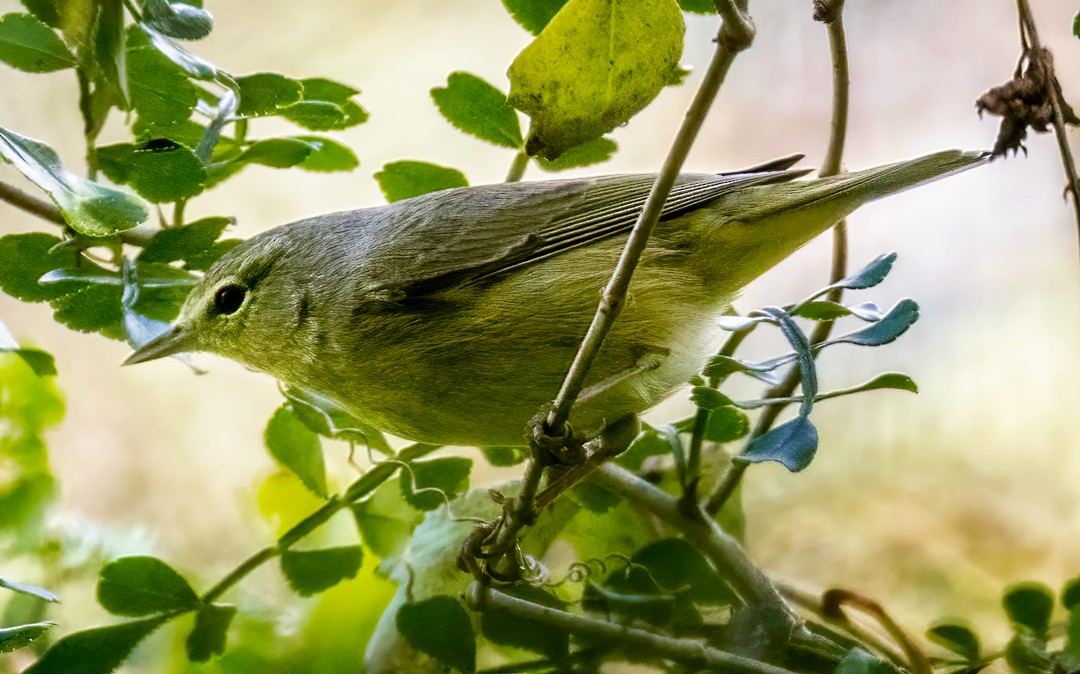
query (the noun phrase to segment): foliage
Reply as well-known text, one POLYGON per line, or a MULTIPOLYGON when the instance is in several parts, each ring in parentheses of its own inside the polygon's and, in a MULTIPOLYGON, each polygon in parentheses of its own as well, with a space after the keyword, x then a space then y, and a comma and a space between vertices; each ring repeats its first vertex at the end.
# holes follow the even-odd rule
MULTIPOLYGON (((696 497, 758 462, 777 462, 794 472, 808 467, 820 447, 811 412, 819 401, 877 389, 917 390, 908 376, 890 372, 849 388, 819 392, 816 355, 837 345, 886 346, 918 320, 918 304, 906 298, 885 312, 872 302, 843 303, 835 292, 871 289, 884 280, 897 258, 891 253, 796 303, 725 318, 731 341, 691 384, 696 417, 640 430, 614 461, 652 501, 676 500, 681 520, 664 519, 601 483, 583 482, 549 507, 523 540, 507 594, 535 611, 527 616, 505 607, 484 610, 467 591, 469 558, 457 555, 476 518, 487 523, 518 496, 519 484, 474 489, 471 458, 429 455, 438 447, 416 444, 395 451, 380 432, 309 391, 289 389, 265 428, 264 445, 281 470, 264 480, 259 499, 265 519, 276 524, 277 539, 213 586, 155 556, 124 554, 123 545, 104 545, 75 564, 44 524, 57 495, 42 434, 64 415, 51 354, 21 344, 0 324, 0 526, 6 553, 42 559, 43 578, 98 568, 97 601, 104 610, 129 620, 66 634, 42 650, 28 672, 112 672, 156 631, 179 634, 185 658, 220 671, 339 671, 355 664, 366 644, 371 671, 392 671, 401 660, 470 673, 491 660, 543 671, 596 671, 604 663, 628 659, 665 667, 671 660, 641 647, 566 628, 567 624, 613 627, 641 626, 673 643, 739 654, 751 640, 765 645, 746 656, 800 671, 893 672, 891 653, 851 632, 835 636, 822 618, 809 620, 822 642, 813 659, 801 661, 797 643, 778 646, 761 609, 746 598, 743 578, 728 573, 701 539, 737 547, 745 526, 737 489, 712 512, 699 510, 696 497), (222 595, 271 560, 278 562, 284 583, 306 602, 297 637, 285 640, 256 605, 221 603, 222 595), (332 442, 365 446, 376 459, 369 470, 342 490, 328 477, 323 451, 332 442), (736 401, 720 390, 730 375, 741 374, 768 384, 797 367, 800 396, 736 401), (761 362, 735 358, 734 347, 762 325, 779 329, 792 351, 761 362), (789 402, 800 406, 794 418, 772 429, 752 430, 747 411, 789 402), (540 562, 559 540, 571 553, 563 582, 555 582, 540 562), (856 330, 815 344, 804 325, 857 320, 856 330), (352 518, 346 535, 330 534, 329 522, 346 509, 352 518)), ((227 213, 188 221, 186 204, 253 166, 321 172, 350 171, 360 166, 354 151, 328 135, 366 122, 358 88, 329 79, 260 72, 238 75, 193 53, 215 24, 200 2, 92 0, 60 3, 25 0, 26 9, 0 18, 0 62, 33 74, 72 70, 79 83, 89 177, 64 167, 49 144, 0 128, 0 153, 55 204, 62 229, 0 236, 0 290, 21 301, 49 303, 60 325, 141 346, 165 329, 199 275, 240 241, 226 236, 233 219, 227 213), (101 146, 97 138, 108 121, 126 123, 127 141, 101 146), (287 136, 253 136, 267 117, 297 128, 287 136), (158 224, 146 222, 154 210, 164 214, 158 224)), ((712 13, 714 3, 695 0, 574 0, 554 2, 503 0, 511 17, 536 38, 509 64, 508 91, 467 72, 455 71, 429 94, 448 124, 509 154, 515 180, 531 161, 545 172, 601 164, 618 149, 606 133, 629 122, 666 87, 680 85, 685 12, 712 13)), ((1003 601, 1016 633, 1002 655, 1018 673, 1080 669, 1080 581, 1060 593, 1067 621, 1052 622, 1053 594, 1037 584, 1010 588, 1003 601)), ((0 579, 0 587, 32 603, 4 615, 0 653, 49 643, 56 624, 43 619, 55 595, 31 584, 0 579)), ((469 185, 464 173, 454 168, 403 158, 373 174, 388 202, 469 185)), ((975 672, 992 660, 971 628, 955 621, 934 625, 927 637, 950 652, 940 663, 951 672, 975 672)), ((493 466, 515 466, 527 458, 518 448, 484 448, 482 455, 493 466)))

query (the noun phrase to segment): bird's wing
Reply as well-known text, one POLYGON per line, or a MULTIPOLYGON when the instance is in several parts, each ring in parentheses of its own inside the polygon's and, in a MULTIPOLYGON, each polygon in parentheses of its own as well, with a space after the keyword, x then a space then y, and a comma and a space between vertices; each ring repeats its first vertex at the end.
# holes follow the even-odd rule
MULTIPOLYGON (((410 250, 410 257, 392 262, 401 272, 380 276, 388 281, 376 290, 396 302, 411 300, 448 287, 488 280, 566 251, 631 231, 656 179, 655 173, 539 182, 490 185, 439 192, 387 206, 384 222, 393 223, 382 235, 394 238, 393 250, 410 250)), ((673 218, 707 204, 728 193, 749 186, 788 181, 808 172, 787 169, 801 157, 790 157, 737 173, 680 175, 661 212, 661 220, 673 218)))

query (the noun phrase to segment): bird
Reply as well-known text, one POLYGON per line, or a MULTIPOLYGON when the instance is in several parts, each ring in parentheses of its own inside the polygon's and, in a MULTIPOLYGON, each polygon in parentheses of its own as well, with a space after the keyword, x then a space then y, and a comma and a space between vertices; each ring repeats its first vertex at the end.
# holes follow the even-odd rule
MULTIPOLYGON (((270 229, 245 241, 216 261, 194 287, 169 330, 137 349, 123 364, 134 364, 184 352, 212 352, 329 399, 362 421, 394 436, 425 443, 487 447, 527 445, 527 423, 557 392, 597 308, 600 297, 657 176, 651 173, 456 187, 374 207, 320 215, 270 229)), ((745 285, 867 202, 976 166, 986 160, 986 153, 948 150, 905 161, 830 177, 798 180, 809 172, 793 168, 800 155, 729 173, 683 173, 677 178, 631 282, 623 308, 594 363, 570 418, 576 435, 596 435, 611 421, 648 410, 695 376, 719 343, 718 319, 745 285)))

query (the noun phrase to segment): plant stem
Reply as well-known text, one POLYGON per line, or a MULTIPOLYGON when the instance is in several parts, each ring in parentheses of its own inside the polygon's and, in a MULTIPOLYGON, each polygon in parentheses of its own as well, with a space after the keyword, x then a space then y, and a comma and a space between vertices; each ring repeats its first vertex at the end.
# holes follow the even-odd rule
POLYGON ((550 410, 546 420, 547 429, 557 435, 562 433, 572 407, 583 387, 585 379, 604 341, 620 312, 633 274, 661 213, 662 209, 693 143, 737 53, 748 47, 753 38, 753 27, 749 20, 731 0, 718 0, 717 7, 724 19, 717 37, 717 47, 703 80, 693 100, 642 211, 632 231, 612 276, 602 294, 602 298, 592 322, 550 410))
POLYGON ((34 196, 4 182, 0 182, 0 200, 8 203, 20 209, 54 224, 66 227, 67 224, 60 210, 52 203, 34 196))
POLYGON ((681 511, 675 498, 616 464, 608 463, 601 466, 593 473, 591 480, 608 490, 617 493, 629 502, 644 508, 668 524, 680 530, 688 542, 710 559, 720 575, 746 603, 761 607, 784 622, 789 632, 802 628, 802 620, 794 614, 762 571, 750 561, 738 541, 722 530, 713 519, 705 517, 688 518, 681 511))
MULTIPOLYGON (((1068 143, 1059 86, 1055 72, 1045 66, 1045 61, 1040 58, 1030 59, 1042 64, 1053 113, 1053 125, 1059 151, 1068 182, 1067 190, 1071 192, 1079 236, 1080 236, 1080 183, 1071 149, 1068 143)), ((1029 50, 1037 56, 1042 54, 1042 47, 1028 0, 1016 0, 1021 24, 1022 38, 1026 35, 1026 42, 1029 50)))
POLYGON ((76 71, 79 88, 79 107, 83 120, 86 147, 85 152, 85 159, 87 166, 87 175, 90 180, 95 180, 99 171, 99 164, 95 146, 96 138, 102 126, 95 118, 89 80, 82 69, 76 71))
MULTIPOLYGON (((845 144, 848 116, 850 81, 847 45, 842 13, 843 0, 827 3, 814 3, 822 18, 826 20, 833 66, 833 106, 830 137, 826 157, 819 174, 823 177, 840 174, 842 166, 842 157, 845 144)), ((706 513, 714 516, 735 491, 749 464, 737 461, 732 463, 713 490, 706 498, 702 506, 706 513)), ((839 281, 846 275, 847 259, 847 241, 846 220, 841 220, 833 229, 833 242, 830 284, 839 281)), ((762 411, 747 441, 747 445, 771 429, 786 405, 769 405, 762 411)), ((797 366, 792 368, 782 382, 767 391, 764 398, 789 398, 801 379, 801 369, 797 366)), ((811 342, 815 344, 825 341, 831 333, 834 322, 824 321, 817 324, 810 337, 811 342)), ((838 288, 828 292, 827 299, 834 302, 840 302, 843 290, 838 288)))
MULTIPOLYGON (((700 476, 701 453, 704 441, 704 437, 710 414, 709 410, 699 408, 695 414, 693 428, 688 452, 687 467, 687 483, 684 488, 694 483, 696 478, 700 476)), ((744 340, 748 337, 752 330, 748 329, 732 333, 727 339, 719 351, 719 355, 731 357, 744 340)), ((719 388, 728 377, 728 376, 712 378, 707 382, 708 386, 715 389, 719 388)))
POLYGON ((280 536, 276 544, 257 551, 234 569, 202 596, 201 601, 210 604, 260 566, 280 555, 327 521, 337 513, 370 494, 395 474, 400 467, 399 461, 408 462, 422 457, 440 447, 436 445, 417 443, 403 448, 397 456, 398 461, 377 464, 350 485, 345 491, 343 496, 333 498, 280 536))
POLYGON ((522 179, 527 168, 530 158, 524 149, 516 154, 505 181, 509 183, 518 182, 522 179))
POLYGON ((659 658, 669 659, 699 667, 748 674, 795 674, 789 670, 710 647, 704 640, 676 638, 567 612, 551 608, 510 596, 483 584, 474 581, 467 593, 471 605, 481 610, 500 610, 524 619, 541 623, 572 634, 576 637, 591 637, 618 642, 659 658))

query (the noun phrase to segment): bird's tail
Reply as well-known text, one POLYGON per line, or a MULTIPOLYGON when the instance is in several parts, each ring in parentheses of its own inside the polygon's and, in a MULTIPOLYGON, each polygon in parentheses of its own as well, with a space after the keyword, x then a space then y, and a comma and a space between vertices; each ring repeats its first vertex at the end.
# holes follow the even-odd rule
POLYGON ((713 269, 707 276, 717 280, 719 289, 740 288, 848 215, 863 204, 973 167, 987 160, 988 152, 944 151, 907 161, 826 178, 769 184, 745 188, 715 202, 706 218, 714 223, 723 222, 723 227, 706 227, 704 235, 710 239, 711 262, 705 262, 713 269))
POLYGON ((865 203, 961 172, 987 161, 990 153, 947 150, 906 161, 821 179, 788 183, 769 187, 771 197, 754 213, 747 216, 765 218, 776 213, 828 205, 826 210, 835 212, 834 222, 844 217, 865 203))

